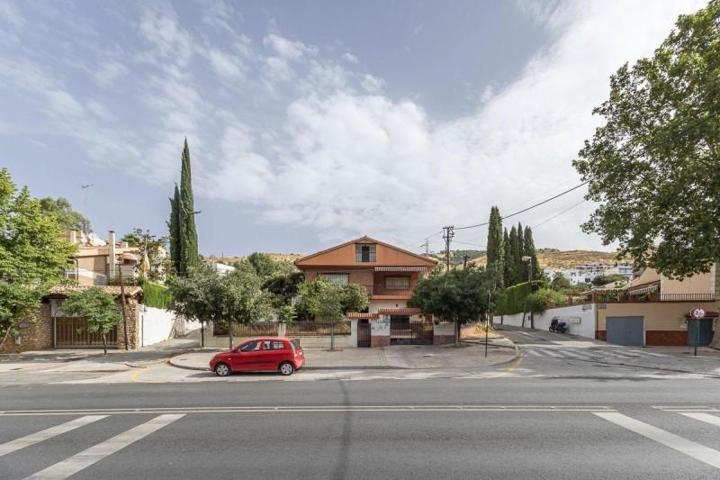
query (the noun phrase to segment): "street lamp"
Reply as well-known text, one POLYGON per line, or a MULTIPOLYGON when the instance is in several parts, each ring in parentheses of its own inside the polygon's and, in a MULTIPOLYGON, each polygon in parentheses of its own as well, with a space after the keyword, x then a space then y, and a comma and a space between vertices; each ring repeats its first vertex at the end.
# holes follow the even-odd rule
MULTIPOLYGON (((528 263, 529 267, 528 272, 528 282, 531 295, 533 291, 532 285, 533 271, 533 267, 532 256, 522 256, 521 260, 528 263)), ((534 315, 532 311, 530 313, 530 317, 531 329, 534 329, 534 315)))

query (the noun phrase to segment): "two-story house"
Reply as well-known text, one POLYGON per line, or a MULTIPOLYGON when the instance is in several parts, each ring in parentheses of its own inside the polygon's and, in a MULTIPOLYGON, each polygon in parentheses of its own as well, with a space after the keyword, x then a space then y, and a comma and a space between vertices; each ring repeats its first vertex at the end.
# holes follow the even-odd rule
POLYGON ((407 302, 410 298, 419 279, 430 273, 437 263, 435 259, 425 257, 367 236, 364 236, 301 258, 295 261, 295 265, 304 272, 306 281, 312 281, 319 277, 338 284, 358 284, 366 288, 369 296, 369 305, 368 312, 352 312, 348 317, 357 323, 358 346, 362 346, 365 326, 370 331, 368 322, 374 322, 372 332, 374 336, 383 329, 379 328, 387 323, 389 331, 386 339, 372 339, 373 346, 394 343, 410 343, 421 336, 413 327, 415 323, 421 323, 424 319, 420 310, 407 307, 407 302))

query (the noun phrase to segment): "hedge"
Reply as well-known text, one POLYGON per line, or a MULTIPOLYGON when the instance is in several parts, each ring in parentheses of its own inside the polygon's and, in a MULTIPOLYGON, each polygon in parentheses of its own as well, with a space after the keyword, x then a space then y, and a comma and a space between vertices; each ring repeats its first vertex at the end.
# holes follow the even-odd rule
POLYGON ((168 288, 162 285, 161 285, 147 281, 142 282, 143 294, 143 301, 146 306, 156 308, 169 309, 173 298, 168 288))

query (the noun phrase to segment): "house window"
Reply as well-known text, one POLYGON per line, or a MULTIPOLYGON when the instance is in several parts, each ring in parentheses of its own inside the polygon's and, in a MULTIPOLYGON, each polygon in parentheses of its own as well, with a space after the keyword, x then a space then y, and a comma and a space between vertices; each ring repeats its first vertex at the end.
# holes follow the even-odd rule
POLYGON ((410 287, 410 278, 405 276, 406 277, 385 277, 385 288, 389 290, 408 290, 410 287))
POLYGON ((349 282, 349 273, 337 273, 331 272, 333 273, 320 273, 319 276, 321 278, 332 284, 339 285, 347 285, 349 282))
POLYGON ((356 262, 361 263, 367 263, 376 261, 376 244, 356 244, 356 262))

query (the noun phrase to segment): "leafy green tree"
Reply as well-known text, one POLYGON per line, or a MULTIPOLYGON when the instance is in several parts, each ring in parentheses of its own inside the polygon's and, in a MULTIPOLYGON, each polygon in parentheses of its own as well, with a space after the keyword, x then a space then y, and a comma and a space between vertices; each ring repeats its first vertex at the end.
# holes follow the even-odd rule
POLYGON ((62 311, 70 315, 80 317, 87 320, 87 328, 89 332, 100 334, 103 342, 104 355, 107 355, 107 334, 123 321, 123 318, 119 307, 115 301, 113 296, 98 287, 93 287, 88 289, 72 293, 64 301, 62 305, 62 311))
POLYGON ((286 323, 290 323, 294 321, 297 317, 297 313, 295 308, 291 305, 286 304, 279 307, 277 311, 278 319, 281 322, 286 323))
POLYGON ((57 198, 46 197, 39 200, 41 210, 44 214, 56 216, 58 222, 63 229, 70 230, 78 230, 85 233, 89 233, 92 229, 91 224, 87 217, 72 209, 70 202, 66 199, 61 197, 57 198))
POLYGON ((147 273, 148 278, 155 281, 162 280, 167 272, 170 270, 170 260, 166 254, 166 248, 168 244, 168 237, 161 237, 144 231, 140 228, 135 228, 122 237, 121 241, 127 242, 130 247, 138 248, 143 254, 147 252, 150 269, 147 273))
POLYGON ((609 275, 600 275, 594 278, 591 283, 595 286, 602 286, 606 285, 610 283, 614 283, 617 285, 621 285, 627 283, 627 279, 625 276, 617 274, 611 274, 609 275))
POLYGON ((19 191, 12 181, 9 171, 3 168, 0 172, 0 349, 10 336, 18 334, 18 323, 33 320, 39 306, 42 295, 46 293, 48 287, 63 281, 63 270, 70 266, 70 257, 75 251, 76 247, 63 239, 63 230, 56 215, 44 213, 39 200, 32 198, 26 186, 19 191))
POLYGON ((471 267, 463 270, 452 270, 444 274, 432 277, 428 277, 419 281, 411 298, 408 302, 409 306, 419 308, 424 312, 438 317, 443 320, 455 322, 456 328, 456 345, 459 341, 459 333, 461 324, 477 321, 487 313, 491 308, 489 304, 489 294, 492 290, 494 276, 485 269, 471 267))
POLYGON ((217 307, 221 310, 219 315, 221 319, 228 327, 230 349, 233 349, 233 327, 238 324, 252 324, 268 317, 270 313, 268 299, 261 287, 262 283, 260 278, 253 273, 242 270, 236 270, 218 278, 220 282, 216 283, 217 290, 213 296, 217 307))
POLYGON ((190 270, 186 276, 176 276, 170 278, 168 285, 172 298, 171 308, 178 314, 190 319, 195 319, 201 322, 201 345, 204 346, 204 334, 206 323, 213 321, 222 321, 223 308, 218 304, 217 295, 220 288, 220 277, 217 272, 207 265, 201 265, 190 270))
MULTIPOLYGON (((553 290, 544 288, 532 293, 526 297, 526 309, 532 314, 542 314, 549 308, 562 306, 567 303, 567 297, 559 292, 553 290)), ((530 327, 534 329, 534 325, 530 327)))
POLYGON ((298 312, 303 313, 306 318, 310 317, 331 323, 331 349, 334 349, 334 327, 336 323, 344 319, 348 312, 353 311, 359 312, 368 308, 368 294, 366 289, 358 284, 338 285, 319 278, 313 281, 301 284, 299 289, 300 300, 297 307, 298 312))
POLYGON ((271 296, 271 300, 273 305, 278 308, 281 306, 290 304, 293 298, 297 296, 299 292, 299 286, 304 282, 304 276, 303 272, 296 271, 288 274, 281 274, 273 277, 263 283, 263 289, 267 291, 271 296))
POLYGON ((616 242, 620 245, 619 256, 631 255, 638 266, 649 266, 670 277, 681 277, 709 270, 720 258, 720 124, 720 90, 718 80, 720 64, 720 2, 714 0, 693 15, 680 16, 674 29, 650 58, 641 59, 631 66, 626 63, 610 78, 610 97, 592 112, 604 120, 590 141, 586 141, 574 165, 588 185, 587 198, 600 204, 583 227, 585 231, 598 233, 605 244, 616 242))
POLYGON ((171 211, 169 220, 167 223, 169 231, 170 258, 173 269, 174 272, 179 274, 182 268, 181 259, 181 246, 180 242, 181 232, 181 219, 180 212, 181 210, 179 189, 176 183, 173 197, 169 199, 171 206, 171 211))
POLYGON ((492 206, 490 214, 487 244, 487 268, 495 273, 495 285, 500 288, 503 288, 504 282, 503 278, 505 267, 505 246, 503 242, 503 238, 502 219, 499 210, 497 206, 492 206))

